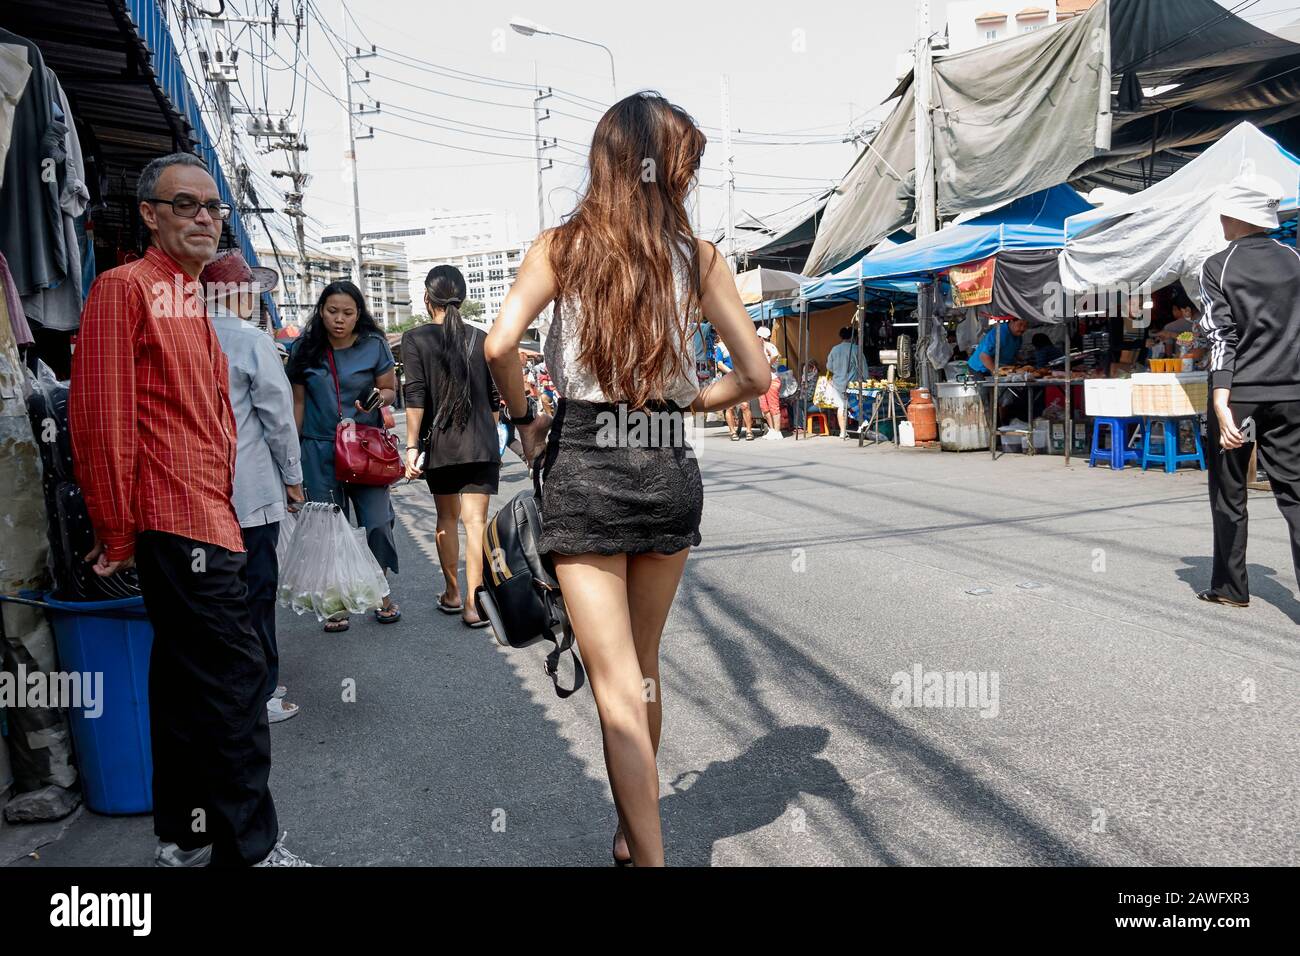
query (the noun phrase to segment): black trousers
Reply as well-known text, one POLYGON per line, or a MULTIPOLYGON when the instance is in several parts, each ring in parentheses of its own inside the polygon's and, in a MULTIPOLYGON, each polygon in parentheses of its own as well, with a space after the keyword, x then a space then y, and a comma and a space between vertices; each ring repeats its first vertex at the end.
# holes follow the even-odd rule
POLYGON ((267 668, 263 646, 252 625, 247 602, 244 554, 168 533, 147 530, 137 536, 136 559, 144 603, 154 631, 149 681, 155 833, 187 850, 213 845, 212 866, 252 865, 265 858, 277 841, 278 821, 268 784, 271 762, 266 700, 267 668))
POLYGON ((276 639, 276 600, 278 581, 277 547, 279 535, 279 522, 241 529, 246 553, 247 600, 254 630, 261 641, 268 667, 268 685, 265 696, 268 700, 278 684, 278 647, 276 639))
MULTIPOLYGON (((1217 417, 1211 408, 1208 420, 1207 464, 1214 533, 1214 557, 1211 590, 1231 600, 1244 603, 1250 599, 1246 565, 1247 529, 1247 492, 1246 481, 1252 443, 1228 452, 1220 448, 1220 430, 1217 417)), ((1252 418, 1259 459, 1266 471, 1278 506, 1289 527, 1294 569, 1300 584, 1300 401, 1257 403, 1232 401, 1230 405, 1239 430, 1247 418, 1252 418)))

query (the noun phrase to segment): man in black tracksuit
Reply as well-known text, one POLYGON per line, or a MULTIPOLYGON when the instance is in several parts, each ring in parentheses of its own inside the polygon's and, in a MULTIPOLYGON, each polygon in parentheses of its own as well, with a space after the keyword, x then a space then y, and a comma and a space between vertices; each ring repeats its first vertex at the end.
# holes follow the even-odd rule
POLYGON ((1210 589, 1198 595, 1202 600, 1244 608, 1250 602, 1246 566, 1247 522, 1247 471, 1253 442, 1273 488, 1278 506, 1288 524, 1295 571, 1300 582, 1300 253, 1268 236, 1275 227, 1283 188, 1270 179, 1252 175, 1239 178, 1227 188, 1219 208, 1228 248, 1205 261, 1200 281, 1205 310, 1199 325, 1209 341, 1212 401, 1207 452, 1214 533, 1214 564, 1210 589))

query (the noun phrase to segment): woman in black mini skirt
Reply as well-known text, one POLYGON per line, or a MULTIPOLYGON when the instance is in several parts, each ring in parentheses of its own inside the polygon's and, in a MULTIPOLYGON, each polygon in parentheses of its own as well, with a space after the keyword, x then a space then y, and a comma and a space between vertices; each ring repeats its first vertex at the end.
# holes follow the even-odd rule
POLYGON ((432 321, 405 332, 402 339, 407 439, 406 477, 424 477, 435 500, 437 515, 436 543, 445 585, 437 606, 443 613, 460 615, 465 626, 478 629, 488 625, 473 602, 464 600, 463 594, 473 595, 482 582, 483 554, 478 544, 482 539, 490 497, 497 492, 500 467, 497 421, 500 399, 483 355, 485 333, 465 323, 458 312, 467 292, 464 277, 456 267, 441 264, 428 272, 425 284, 425 303, 432 321), (459 525, 463 523, 466 536, 466 590, 459 585, 459 525))
POLYGON ((544 452, 541 549, 552 559, 597 704, 618 820, 612 851, 616 864, 663 865, 656 759, 662 721, 658 645, 691 547, 699 543, 703 495, 700 471, 683 426, 691 413, 725 409, 759 395, 771 382, 768 363, 725 261, 711 244, 693 237, 685 204, 696 178, 706 139, 688 115, 657 94, 642 92, 615 103, 599 122, 592 139, 587 192, 565 224, 543 233, 530 249, 486 343, 485 354, 531 462, 544 452), (526 329, 552 301, 556 307, 545 337, 545 362, 560 397, 553 422, 526 399, 517 347, 526 329), (699 391, 691 338, 702 317, 712 323, 732 353, 735 370, 699 391))

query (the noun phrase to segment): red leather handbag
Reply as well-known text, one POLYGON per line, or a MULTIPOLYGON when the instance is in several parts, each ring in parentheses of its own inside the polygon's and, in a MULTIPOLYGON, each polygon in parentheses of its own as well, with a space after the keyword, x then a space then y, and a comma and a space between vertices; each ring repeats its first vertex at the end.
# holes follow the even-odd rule
POLYGON ((387 487, 404 477, 404 469, 396 437, 384 428, 358 424, 351 418, 345 419, 342 412, 339 382, 332 349, 327 349, 326 354, 336 390, 340 420, 336 428, 334 455, 335 477, 343 483, 387 487))

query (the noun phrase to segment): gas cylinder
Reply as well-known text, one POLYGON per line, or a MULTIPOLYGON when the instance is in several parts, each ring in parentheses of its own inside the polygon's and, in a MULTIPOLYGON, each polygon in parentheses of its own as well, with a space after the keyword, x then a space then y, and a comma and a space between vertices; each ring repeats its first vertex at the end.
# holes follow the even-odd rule
POLYGON ((913 389, 907 409, 907 419, 912 423, 915 435, 915 439, 918 443, 937 440, 936 408, 928 390, 923 388, 913 389))

